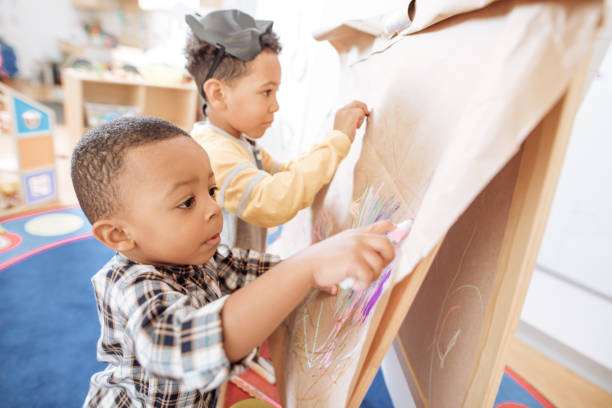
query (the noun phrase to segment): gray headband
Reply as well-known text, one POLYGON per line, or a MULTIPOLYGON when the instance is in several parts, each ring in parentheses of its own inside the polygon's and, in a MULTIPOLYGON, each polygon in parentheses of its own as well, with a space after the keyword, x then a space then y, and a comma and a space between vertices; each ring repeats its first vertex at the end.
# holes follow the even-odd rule
MULTIPOLYGON (((260 36, 267 32, 271 32, 273 22, 265 20, 256 20, 248 14, 236 9, 212 11, 203 17, 197 13, 185 15, 185 20, 197 38, 213 45, 217 48, 214 60, 203 82, 204 83, 211 77, 225 55, 229 54, 243 61, 247 62, 255 58, 261 51, 260 36)), ((202 96, 206 99, 204 91, 200 89, 202 96)))
POLYGON ((187 23, 196 37, 217 47, 221 46, 225 49, 225 53, 229 54, 243 61, 249 61, 256 57, 261 51, 261 45, 259 40, 262 34, 270 32, 274 22, 263 20, 255 20, 249 14, 234 9, 226 10, 214 11, 203 17, 197 13, 193 14, 188 14, 185 18, 187 23))

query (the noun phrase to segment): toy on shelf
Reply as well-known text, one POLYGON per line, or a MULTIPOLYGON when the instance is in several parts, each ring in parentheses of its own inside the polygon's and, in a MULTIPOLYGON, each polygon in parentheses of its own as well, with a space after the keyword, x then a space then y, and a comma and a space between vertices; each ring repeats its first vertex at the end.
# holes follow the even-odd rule
POLYGON ((130 106, 118 105, 84 102, 87 124, 88 127, 92 128, 108 122, 117 118, 127 116, 137 116, 141 114, 141 109, 138 105, 130 106))
POLYGON ((53 137, 54 116, 52 111, 0 82, 0 216, 39 206, 57 199, 57 189, 53 137))

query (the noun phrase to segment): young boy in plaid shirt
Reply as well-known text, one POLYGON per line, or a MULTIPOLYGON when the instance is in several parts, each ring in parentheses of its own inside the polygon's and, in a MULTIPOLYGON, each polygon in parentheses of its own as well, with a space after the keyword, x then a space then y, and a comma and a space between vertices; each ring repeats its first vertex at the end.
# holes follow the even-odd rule
POLYGON ((118 253, 92 278, 102 330, 98 345, 98 359, 108 365, 105 370, 93 375, 84 406, 90 407, 213 407, 215 402, 215 389, 230 377, 244 370, 256 347, 264 341, 313 288, 331 288, 347 277, 354 277, 364 289, 394 257, 393 247, 384 234, 395 227, 387 221, 359 229, 345 231, 318 243, 283 261, 270 255, 219 245, 223 221, 220 208, 215 199, 217 187, 207 153, 183 130, 161 119, 142 117, 118 119, 88 132, 77 144, 72 157, 72 180, 81 207, 92 224, 93 236, 118 253))

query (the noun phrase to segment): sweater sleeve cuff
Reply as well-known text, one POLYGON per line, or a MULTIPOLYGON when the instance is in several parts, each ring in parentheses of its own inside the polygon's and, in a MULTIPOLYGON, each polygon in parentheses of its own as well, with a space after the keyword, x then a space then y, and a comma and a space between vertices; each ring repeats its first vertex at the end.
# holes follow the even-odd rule
POLYGON ((328 141, 341 153, 342 157, 345 157, 348 153, 350 149, 351 145, 351 141, 348 135, 343 132, 339 130, 332 130, 325 139, 328 141))

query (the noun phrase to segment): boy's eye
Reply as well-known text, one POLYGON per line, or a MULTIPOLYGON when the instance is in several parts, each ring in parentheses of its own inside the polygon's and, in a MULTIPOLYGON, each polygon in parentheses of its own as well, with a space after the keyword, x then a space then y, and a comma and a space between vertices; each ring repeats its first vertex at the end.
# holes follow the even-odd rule
POLYGON ((181 208, 189 208, 194 204, 195 200, 195 198, 194 197, 190 197, 179 205, 178 207, 181 208))
POLYGON ((262 93, 266 96, 269 96, 271 94, 272 90, 266 90, 262 93))
POLYGON ((209 190, 209 195, 214 198, 218 189, 217 187, 211 187, 209 190))

